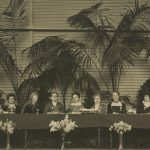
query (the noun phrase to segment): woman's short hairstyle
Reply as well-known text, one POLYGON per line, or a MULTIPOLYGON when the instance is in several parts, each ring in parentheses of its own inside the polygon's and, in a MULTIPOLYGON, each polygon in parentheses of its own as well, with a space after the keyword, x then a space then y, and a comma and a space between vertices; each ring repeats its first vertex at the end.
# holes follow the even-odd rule
POLYGON ((58 92, 53 91, 55 92, 50 92, 48 93, 48 97, 52 97, 53 94, 56 94, 58 96, 59 95, 58 92))
POLYGON ((17 99, 15 94, 13 93, 11 93, 7 95, 6 98, 6 99, 9 104, 9 99, 10 97, 14 97, 14 102, 17 106, 17 99))
POLYGON ((80 99, 80 94, 78 92, 74 92, 73 94, 72 92, 72 98, 73 96, 73 95, 77 95, 80 99))
POLYGON ((8 101, 10 97, 14 97, 15 102, 16 100, 16 95, 13 93, 11 93, 7 95, 6 100, 8 101))

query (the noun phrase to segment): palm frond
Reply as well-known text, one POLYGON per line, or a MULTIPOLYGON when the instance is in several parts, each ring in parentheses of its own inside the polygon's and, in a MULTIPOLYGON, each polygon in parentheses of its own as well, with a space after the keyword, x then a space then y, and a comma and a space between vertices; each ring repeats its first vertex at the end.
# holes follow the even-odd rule
POLYGON ((61 43, 62 45, 63 39, 60 38, 56 36, 49 36, 45 38, 34 44, 30 47, 24 50, 23 53, 27 52, 28 56, 27 54, 27 57, 29 60, 31 62, 37 59, 37 57, 40 57, 38 56, 43 55, 47 53, 47 52, 56 51, 56 50, 60 45, 61 43))
POLYGON ((5 29, 13 29, 17 26, 16 25, 23 21, 26 17, 25 12, 27 1, 28 0, 10 0, 9 4, 5 10, 1 13, 0 18, 0 29, 3 29, 1 30, 0 31, 0 41, 4 43, 2 44, 5 44, 11 48, 9 49, 13 49, 15 42, 14 44, 14 39, 17 38, 17 35, 15 31, 8 31, 5 29), (4 29, 6 30, 3 30, 4 29))
POLYGON ((82 64, 83 65, 89 65, 87 66, 91 65, 92 60, 91 59, 90 54, 88 52, 89 48, 85 45, 81 43, 74 40, 68 40, 70 41, 65 41, 60 45, 59 49, 58 56, 60 55, 65 51, 76 57, 77 62, 82 64))
MULTIPOLYGON (((101 70, 98 65, 96 61, 95 62, 95 58, 90 52, 89 47, 88 47, 85 45, 81 43, 79 43, 75 41, 71 41, 71 42, 74 46, 70 49, 69 48, 69 53, 71 53, 75 58, 76 56, 76 59, 78 63, 84 65, 82 66, 86 65, 89 66, 94 65, 96 68, 99 74, 100 78, 104 83, 108 91, 109 91, 109 88, 101 72, 101 70)), ((60 52, 61 54, 61 51, 60 52)))
POLYGON ((15 60, 8 52, 7 48, 1 41, 0 46, 0 64, 3 69, 8 77, 10 81, 11 82, 13 87, 16 92, 18 88, 18 76, 22 75, 21 74, 21 73, 20 69, 17 66, 15 60))
POLYGON ((145 57, 148 59, 150 56, 150 49, 147 49, 145 57))
POLYGON ((108 66, 112 82, 113 89, 115 90, 118 88, 121 74, 125 70, 128 65, 133 65, 133 62, 136 57, 143 49, 148 50, 149 50, 149 45, 150 39, 148 33, 145 31, 150 30, 150 7, 146 4, 140 5, 138 1, 139 0, 135 0, 135 4, 132 4, 132 8, 127 8, 129 9, 125 12, 127 13, 122 14, 123 17, 118 26, 114 34, 113 35, 111 40, 107 48, 105 49, 102 60, 103 64, 108 66))
POLYGON ((89 73, 84 69, 80 68, 80 71, 78 71, 79 74, 77 79, 76 80, 74 84, 75 89, 77 89, 81 91, 83 91, 83 88, 85 90, 86 88, 86 90, 90 87, 93 91, 97 92, 100 91, 100 88, 95 78, 89 73))
POLYGON ((135 1, 134 5, 132 2, 132 7, 128 9, 126 13, 122 14, 123 17, 117 28, 117 34, 115 34, 117 40, 118 39, 122 39, 121 42, 125 44, 123 45, 128 45, 131 49, 132 50, 138 54, 144 49, 148 50, 150 45, 149 46, 150 38, 149 34, 150 33, 146 32, 150 30, 150 6, 148 6, 148 3, 147 3, 140 5, 138 0, 135 0, 135 1), (123 32, 125 33, 122 33, 123 32))
POLYGON ((122 72, 126 70, 126 67, 130 65, 133 65, 134 61, 133 61, 135 57, 136 56, 134 52, 130 50, 130 48, 119 43, 116 43, 112 45, 107 52, 104 53, 103 60, 102 59, 104 67, 105 65, 108 66, 109 70, 112 83, 113 89, 113 90, 117 90, 119 86, 120 77, 122 72))
POLYGON ((40 86, 39 82, 40 81, 35 78, 30 78, 28 79, 23 81, 19 86, 18 91, 17 90, 18 95, 19 99, 18 97, 19 103, 21 103, 22 104, 28 101, 29 94, 39 89, 39 84, 40 86))
POLYGON ((9 23, 7 24, 11 26, 9 27, 13 26, 18 23, 25 19, 25 14, 24 16, 25 11, 26 3, 27 5, 27 0, 17 0, 13 1, 15 0, 10 0, 8 7, 7 7, 1 15, 2 15, 3 19, 5 19, 6 23, 9 23))
POLYGON ((150 6, 148 6, 148 3, 147 3, 140 5, 138 0, 135 0, 134 4, 132 3, 131 2, 132 7, 127 9, 126 13, 122 14, 123 17, 121 21, 118 26, 118 30, 129 31, 140 30, 138 31, 145 30, 149 30, 150 28, 149 26, 150 22, 150 6))
POLYGON ((50 68, 53 68, 55 62, 59 62, 59 60, 64 53, 69 53, 72 54, 68 57, 71 57, 71 55, 76 56, 76 60, 73 61, 78 61, 78 63, 89 65, 91 64, 91 60, 89 56, 85 53, 79 54, 78 52, 84 49, 84 51, 87 47, 84 44, 77 42, 74 40, 69 40, 69 41, 61 39, 62 38, 56 37, 48 37, 43 39, 37 43, 33 44, 33 46, 25 50, 29 53, 28 54, 29 64, 25 69, 22 76, 26 78, 26 76, 33 78, 34 77, 40 76, 42 73, 50 68), (77 58, 78 56, 78 60, 77 58))
POLYGON ((57 61, 55 60, 59 61, 57 56, 55 52, 55 51, 53 52, 49 52, 41 55, 35 59, 27 65, 23 72, 22 77, 25 79, 27 76, 31 78, 37 77, 41 75, 42 73, 50 68, 53 68, 54 64, 57 61))
MULTIPOLYGON (((113 26, 110 20, 107 16, 104 15, 104 13, 106 10, 102 8, 102 2, 101 2, 94 5, 89 8, 84 9, 82 10, 77 14, 72 16, 67 19, 70 25, 76 28, 87 29, 88 29, 87 39, 87 43, 91 43, 92 50, 98 48, 103 47, 108 44, 108 43, 110 39, 110 35, 105 31, 107 29, 105 28, 112 29, 113 27, 113 26)), ((93 52, 94 54, 94 51, 93 52)))

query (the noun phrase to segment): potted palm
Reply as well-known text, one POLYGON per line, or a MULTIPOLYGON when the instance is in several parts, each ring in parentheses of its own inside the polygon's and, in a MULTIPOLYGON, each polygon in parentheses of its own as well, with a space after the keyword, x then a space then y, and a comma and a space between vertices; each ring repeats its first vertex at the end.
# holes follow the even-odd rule
POLYGON ((9 0, 8 6, 5 9, 1 14, 0 18, 1 22, 0 29, 0 54, 1 52, 0 59, 0 65, 5 74, 13 88, 13 89, 15 92, 18 99, 21 98, 18 94, 19 80, 19 79, 21 75, 21 71, 18 66, 17 59, 16 44, 17 36, 16 27, 19 26, 20 23, 24 21, 26 17, 25 12, 27 1, 28 0, 9 0), (12 52, 14 52, 14 55, 12 55, 12 52))
POLYGON ((26 50, 28 57, 29 61, 29 65, 24 69, 23 76, 24 82, 21 84, 20 89, 25 88, 29 91, 35 89, 40 89, 42 85, 42 87, 47 87, 47 91, 49 88, 50 90, 57 87, 61 89, 63 99, 64 109, 65 107, 65 100, 67 91, 70 87, 75 90, 77 89, 81 91, 81 90, 85 88, 87 84, 94 90, 99 90, 99 86, 95 79, 92 75, 87 72, 85 68, 81 66, 79 60, 77 60, 74 56, 71 51, 71 49, 78 49, 83 48, 83 44, 77 43, 76 41, 72 40, 68 41, 63 39, 59 37, 53 37, 49 36, 34 44, 26 50))
POLYGON ((83 54, 90 57, 86 57, 91 60, 96 67, 100 76, 103 80, 105 84, 107 89, 109 89, 106 80, 101 72, 102 70, 102 66, 107 66, 111 81, 113 90, 118 90, 121 75, 129 65, 133 65, 134 61, 137 56, 143 49, 147 51, 146 55, 147 59, 150 55, 149 48, 149 36, 146 31, 150 31, 150 7, 148 3, 140 4, 138 0, 136 0, 132 3, 132 7, 128 7, 127 11, 122 14, 122 18, 119 24, 114 29, 114 25, 112 25, 110 17, 105 14, 107 10, 102 7, 104 3, 100 2, 88 8, 82 10, 78 13, 68 18, 68 23, 69 21, 70 26, 81 29, 86 30, 87 39, 87 43, 91 44, 87 46, 91 47, 88 51, 84 49, 79 49, 73 50, 75 55, 79 57, 83 55, 83 54), (110 35, 109 31, 112 31, 110 35))

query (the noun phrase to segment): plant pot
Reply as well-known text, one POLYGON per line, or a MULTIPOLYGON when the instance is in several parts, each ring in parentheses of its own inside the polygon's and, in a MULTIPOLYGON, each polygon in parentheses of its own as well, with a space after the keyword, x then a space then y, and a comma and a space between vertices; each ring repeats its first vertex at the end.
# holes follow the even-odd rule
POLYGON ((119 134, 119 150, 123 150, 123 134, 119 134))
POLYGON ((10 134, 8 133, 6 133, 6 149, 9 150, 11 149, 10 140, 10 134))

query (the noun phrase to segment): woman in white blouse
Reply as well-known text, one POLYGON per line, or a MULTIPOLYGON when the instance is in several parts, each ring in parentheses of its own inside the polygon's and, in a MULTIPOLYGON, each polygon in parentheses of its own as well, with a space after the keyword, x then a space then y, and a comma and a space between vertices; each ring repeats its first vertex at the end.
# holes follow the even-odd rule
POLYGON ((102 111, 101 98, 100 94, 98 93, 97 93, 93 95, 94 103, 94 104, 90 109, 84 108, 82 110, 83 112, 87 112, 85 111, 90 112, 94 112, 101 113, 102 111))

